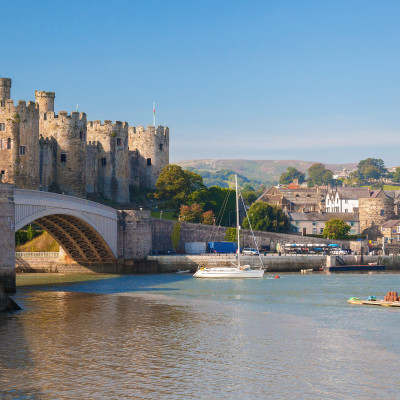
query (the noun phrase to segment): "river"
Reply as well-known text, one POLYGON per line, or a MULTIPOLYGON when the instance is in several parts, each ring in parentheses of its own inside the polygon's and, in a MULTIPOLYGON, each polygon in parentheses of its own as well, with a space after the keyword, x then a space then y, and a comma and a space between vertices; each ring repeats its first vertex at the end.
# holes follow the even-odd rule
POLYGON ((399 399, 400 333, 400 309, 349 305, 346 301, 350 296, 366 297, 371 294, 383 297, 387 291, 400 290, 400 275, 392 273, 356 274, 331 274, 317 273, 303 275, 281 274, 281 279, 215 280, 200 280, 184 274, 109 276, 72 276, 29 274, 18 276, 18 293, 13 298, 23 307, 23 311, 0 316, 0 399, 7 399, 292 399, 399 399))

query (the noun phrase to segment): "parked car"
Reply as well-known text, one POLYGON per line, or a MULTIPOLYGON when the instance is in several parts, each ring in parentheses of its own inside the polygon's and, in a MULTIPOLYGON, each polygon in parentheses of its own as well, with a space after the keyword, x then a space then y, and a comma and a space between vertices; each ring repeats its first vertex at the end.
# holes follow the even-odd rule
POLYGON ((244 248, 242 254, 245 255, 259 255, 259 253, 256 249, 252 248, 244 248))

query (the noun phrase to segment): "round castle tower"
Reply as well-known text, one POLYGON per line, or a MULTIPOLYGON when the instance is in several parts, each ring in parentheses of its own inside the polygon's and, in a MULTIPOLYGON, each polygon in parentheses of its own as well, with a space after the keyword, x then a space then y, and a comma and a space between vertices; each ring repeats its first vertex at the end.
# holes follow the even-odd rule
POLYGON ((48 111, 54 112, 54 110, 55 92, 37 91, 35 91, 35 95, 36 103, 38 103, 39 107, 39 112, 41 113, 46 112, 50 112, 48 111))
POLYGON ((11 98, 11 86, 12 82, 11 79, 7 78, 0 78, 0 102, 7 100, 11 98))
POLYGON ((397 218, 394 211, 394 200, 391 198, 359 198, 359 208, 360 230, 362 232, 366 229, 372 227, 373 225, 380 226, 388 220, 397 218))

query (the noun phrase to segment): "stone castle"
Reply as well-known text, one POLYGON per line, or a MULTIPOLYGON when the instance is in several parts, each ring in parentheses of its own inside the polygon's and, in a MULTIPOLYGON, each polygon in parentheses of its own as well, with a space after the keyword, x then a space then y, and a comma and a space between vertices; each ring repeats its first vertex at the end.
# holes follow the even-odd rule
POLYGON ((0 78, 0 177, 2 182, 14 184, 18 188, 50 191, 85 198, 92 195, 102 197, 116 203, 125 204, 130 203, 130 187, 153 189, 162 169, 169 164, 169 128, 164 126, 130 127, 127 122, 97 121, 87 121, 86 113, 59 111, 57 115, 54 111, 55 92, 35 91, 35 102, 18 101, 17 106, 11 99, 11 78, 0 78))

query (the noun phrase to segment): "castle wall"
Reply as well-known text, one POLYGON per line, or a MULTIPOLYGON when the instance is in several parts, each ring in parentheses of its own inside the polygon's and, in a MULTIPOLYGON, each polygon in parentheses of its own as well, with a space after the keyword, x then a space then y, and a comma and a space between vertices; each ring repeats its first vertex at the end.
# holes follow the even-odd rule
POLYGON ((57 145, 54 137, 44 138, 40 134, 39 145, 39 177, 40 181, 39 184, 40 190, 56 192, 55 181, 56 183, 56 174, 55 176, 56 168, 55 164, 56 162, 56 157, 57 145))
POLYGON ((394 200, 391 198, 359 198, 359 209, 360 231, 362 232, 366 229, 372 226, 380 226, 386 221, 392 219, 396 219, 395 211, 394 206, 394 200))
MULTIPOLYGON (((129 203, 129 182, 130 178, 128 138, 128 124, 118 121, 113 124, 111 121, 104 121, 104 125, 99 121, 90 121, 88 124, 88 142, 97 142, 97 151, 95 163, 95 170, 97 166, 97 190, 101 195, 110 200, 119 203, 129 203)), ((91 176, 90 182, 91 186, 93 181, 91 176)))
POLYGON ((52 175, 54 178, 53 186, 57 189, 56 191, 70 195, 81 197, 86 197, 86 173, 85 169, 86 163, 86 145, 87 127, 86 114, 82 113, 72 112, 70 116, 66 111, 60 111, 58 115, 50 111, 40 115, 40 132, 43 137, 49 139, 54 138, 54 144, 53 153, 54 161, 52 175))
POLYGON ((38 189, 39 185, 39 113, 37 105, 30 101, 27 106, 24 101, 19 101, 16 107, 13 100, 5 100, 4 105, 0 105, 0 172, 3 182, 7 183, 11 183, 20 188, 33 189, 38 189))
POLYGON ((11 79, 7 78, 0 78, 0 102, 7 100, 11 98, 11 85, 12 83, 11 79))
POLYGON ((154 126, 148 126, 146 130, 142 125, 137 127, 131 127, 129 130, 129 147, 131 151, 137 150, 138 154, 139 186, 143 188, 150 188, 154 189, 157 180, 164 167, 169 164, 169 131, 168 127, 158 126, 156 130, 154 126))

